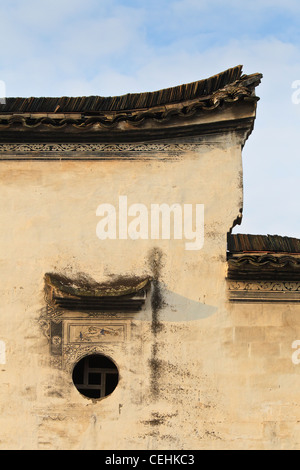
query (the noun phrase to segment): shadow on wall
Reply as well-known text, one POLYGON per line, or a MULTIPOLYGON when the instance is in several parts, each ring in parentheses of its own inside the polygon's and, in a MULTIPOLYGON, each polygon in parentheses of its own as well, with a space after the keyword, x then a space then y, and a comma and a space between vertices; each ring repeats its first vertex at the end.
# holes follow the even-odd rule
POLYGON ((205 319, 211 316, 217 312, 218 308, 215 306, 195 301, 170 291, 166 288, 165 284, 157 280, 156 283, 152 284, 149 297, 152 305, 152 309, 147 307, 135 318, 139 320, 151 321, 150 315, 153 310, 153 304, 156 305, 159 303, 157 315, 159 322, 185 322, 205 319), (152 299, 158 297, 159 297, 159 302, 152 299))

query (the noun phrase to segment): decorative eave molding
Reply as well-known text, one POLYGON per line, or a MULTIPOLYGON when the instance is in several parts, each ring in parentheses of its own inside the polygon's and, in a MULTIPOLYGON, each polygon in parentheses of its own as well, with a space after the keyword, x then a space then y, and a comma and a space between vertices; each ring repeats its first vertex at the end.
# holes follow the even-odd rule
POLYGON ((300 282, 294 281, 289 281, 267 280, 263 281, 245 280, 228 280, 228 295, 230 301, 249 302, 300 302, 300 282))
POLYGON ((13 152, 17 153, 22 152, 87 152, 125 152, 130 151, 139 152, 160 151, 158 152, 173 151, 178 151, 195 150, 202 144, 194 143, 170 144, 161 142, 163 143, 119 143, 115 144, 111 143, 92 143, 94 144, 83 143, 20 143, 0 144, 0 152, 13 152))
POLYGON ((216 126, 215 132, 211 132, 212 128, 204 130, 202 135, 200 131, 194 135, 182 137, 179 133, 175 138, 165 134, 162 139, 140 140, 128 142, 108 139, 107 141, 95 141, 93 137, 87 139, 83 142, 80 141, 72 142, 68 140, 57 141, 53 135, 53 140, 44 142, 31 136, 31 141, 26 142, 27 139, 6 142, 0 132, 0 161, 19 161, 23 160, 38 161, 73 160, 77 161, 110 160, 177 160, 183 158, 187 154, 193 153, 195 157, 208 149, 217 148, 223 149, 228 147, 233 144, 242 145, 249 130, 248 125, 242 126, 237 125, 233 126, 232 123, 225 122, 220 126, 216 126), (231 135, 230 139, 224 138, 224 134, 230 129, 231 135))
POLYGON ((94 127, 88 128, 74 129, 72 130, 68 127, 50 129, 45 126, 37 129, 25 128, 18 126, 8 129, 0 129, 0 144, 37 144, 44 143, 49 145, 54 144, 130 144, 136 143, 139 144, 166 141, 171 140, 175 143, 179 142, 183 140, 190 141, 196 139, 218 139, 225 135, 234 133, 237 137, 241 145, 243 145, 253 129, 256 111, 256 104, 249 103, 233 109, 231 108, 223 108, 215 115, 195 116, 181 120, 175 119, 170 122, 169 125, 163 125, 159 122, 152 122, 151 124, 138 128, 126 124, 114 129, 106 129, 100 128, 96 123, 94 127))
POLYGON ((227 282, 229 301, 259 302, 300 302, 300 255, 287 254, 282 255, 268 254, 258 255, 250 254, 232 257, 228 259, 228 267, 227 282))
MULTIPOLYGON (((56 153, 75 152, 81 153, 100 152, 118 153, 125 152, 133 152, 137 153, 144 152, 176 152, 197 151, 202 146, 208 143, 173 143, 155 142, 153 143, 73 143, 10 143, 0 144, 0 154, 4 153, 14 153, 16 154, 29 152, 31 153, 50 152, 54 154, 56 153)), ((214 142, 209 144, 212 145, 216 143, 214 142)))
POLYGON ((219 146, 223 144, 217 139, 207 139, 202 142, 184 143, 168 143, 164 142, 142 143, 4 143, 0 144, 0 161, 11 160, 17 161, 22 160, 44 161, 63 160, 85 161, 90 160, 135 160, 139 159, 148 160, 164 160, 166 159, 175 160, 179 159, 182 155, 188 152, 200 152, 205 147, 219 146))
POLYGON ((300 254, 285 254, 281 255, 277 254, 247 254, 229 257, 228 262, 228 279, 235 280, 259 280, 300 281, 300 254))

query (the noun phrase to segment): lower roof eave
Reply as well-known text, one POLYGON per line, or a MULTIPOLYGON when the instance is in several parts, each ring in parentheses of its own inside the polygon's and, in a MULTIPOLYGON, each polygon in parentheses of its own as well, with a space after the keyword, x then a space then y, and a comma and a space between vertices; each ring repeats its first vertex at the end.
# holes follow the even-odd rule
POLYGON ((204 122, 177 123, 171 126, 157 126, 140 128, 110 129, 100 129, 96 124, 92 127, 78 129, 70 124, 61 127, 42 125, 38 128, 32 128, 16 126, 8 129, 4 128, 0 129, 0 143, 37 143, 41 142, 62 143, 93 143, 112 142, 116 143, 129 142, 138 142, 186 139, 187 140, 198 138, 202 139, 208 136, 224 135, 235 133, 243 146, 253 129, 255 116, 247 116, 233 119, 204 122))

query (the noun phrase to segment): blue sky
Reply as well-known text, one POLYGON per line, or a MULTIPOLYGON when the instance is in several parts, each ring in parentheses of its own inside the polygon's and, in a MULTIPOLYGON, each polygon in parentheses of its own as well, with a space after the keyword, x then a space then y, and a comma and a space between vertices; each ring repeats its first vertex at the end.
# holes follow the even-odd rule
POLYGON ((292 83, 300 79, 300 2, 296 0, 254 0, 250 2, 211 0, 44 0, 0 0, 0 37, 2 46, 0 50, 0 80, 5 81, 7 96, 44 96, 115 95, 131 92, 150 91, 193 81, 210 76, 235 65, 243 64, 245 73, 261 72, 265 76, 257 91, 260 98, 255 128, 243 151, 244 179, 244 216, 242 224, 235 232, 285 235, 300 237, 299 203, 300 199, 299 168, 299 141, 300 105, 292 102, 292 83))

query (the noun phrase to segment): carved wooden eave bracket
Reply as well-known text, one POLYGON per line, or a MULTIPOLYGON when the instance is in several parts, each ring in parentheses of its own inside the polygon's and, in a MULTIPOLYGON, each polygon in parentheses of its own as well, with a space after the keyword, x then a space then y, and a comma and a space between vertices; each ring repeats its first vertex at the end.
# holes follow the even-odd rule
MULTIPOLYGON (((228 252, 228 267, 227 278, 229 301, 257 302, 300 302, 300 252, 291 252, 299 249, 299 240, 280 237, 263 237, 259 238, 252 235, 251 241, 252 247, 268 249, 269 251, 228 252), (280 252, 283 247, 288 251, 280 252), (266 240, 270 244, 265 246, 266 240)), ((244 250, 249 240, 249 236, 245 236, 244 241, 244 250)), ((237 236, 231 235, 231 241, 236 239, 237 236)))

